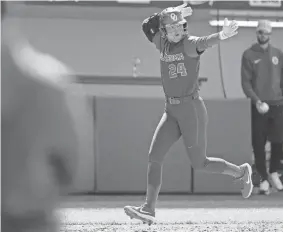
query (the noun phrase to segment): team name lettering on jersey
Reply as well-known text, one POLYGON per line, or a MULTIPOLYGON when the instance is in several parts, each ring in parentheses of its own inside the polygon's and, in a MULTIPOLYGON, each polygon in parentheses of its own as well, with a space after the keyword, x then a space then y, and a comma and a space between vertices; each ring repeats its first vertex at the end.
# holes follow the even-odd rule
POLYGON ((168 62, 179 61, 184 60, 184 57, 183 53, 176 54, 172 55, 168 55, 161 52, 160 55, 160 60, 163 61, 168 62))

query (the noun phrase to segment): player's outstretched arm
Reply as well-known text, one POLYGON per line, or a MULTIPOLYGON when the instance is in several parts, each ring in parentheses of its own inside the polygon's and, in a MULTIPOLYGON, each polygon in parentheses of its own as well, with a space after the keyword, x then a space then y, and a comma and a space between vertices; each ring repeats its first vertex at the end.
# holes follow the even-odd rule
POLYGON ((160 33, 159 29, 160 21, 159 22, 160 14, 158 13, 156 13, 151 16, 145 19, 142 24, 142 29, 148 40, 156 45, 157 49, 159 49, 160 45, 160 33))
POLYGON ((236 21, 234 21, 228 22, 228 19, 225 19, 223 29, 219 33, 215 33, 208 36, 199 37, 193 36, 189 36, 185 41, 185 49, 186 53, 190 56, 197 56, 201 54, 207 49, 219 44, 220 42, 221 41, 229 38, 235 36, 238 32, 238 25, 236 21))

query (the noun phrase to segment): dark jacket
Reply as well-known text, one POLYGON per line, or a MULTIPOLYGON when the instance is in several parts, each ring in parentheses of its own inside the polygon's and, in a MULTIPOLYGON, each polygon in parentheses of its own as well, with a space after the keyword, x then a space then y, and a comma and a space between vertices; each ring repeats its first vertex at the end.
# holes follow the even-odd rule
POLYGON ((244 92, 247 97, 251 99, 253 103, 259 100, 263 101, 271 105, 283 104, 283 55, 282 51, 276 48, 271 45, 265 50, 261 48, 259 44, 254 44, 244 52, 242 58, 241 71, 241 75, 242 87, 244 92))

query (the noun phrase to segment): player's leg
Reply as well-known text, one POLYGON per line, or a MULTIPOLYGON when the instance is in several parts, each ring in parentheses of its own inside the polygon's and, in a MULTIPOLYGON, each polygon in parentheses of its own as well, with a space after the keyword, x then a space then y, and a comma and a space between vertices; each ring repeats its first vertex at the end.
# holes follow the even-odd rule
POLYGON ((153 137, 149 151, 149 157, 147 186, 146 205, 150 208, 154 210, 161 185, 162 181, 162 171, 163 161, 168 151, 173 144, 180 138, 181 134, 180 129, 176 120, 167 113, 164 113, 158 126, 157 127, 153 137))
POLYGON ((200 98, 195 98, 191 103, 187 104, 187 108, 184 112, 184 115, 179 119, 179 124, 186 148, 193 168, 197 170, 200 170, 213 173, 219 173, 228 175, 232 176, 237 179, 241 179, 243 178, 249 182, 249 186, 244 189, 243 195, 245 198, 249 197, 252 191, 251 175, 252 173, 250 165, 246 164, 239 166, 235 165, 220 158, 210 157, 206 157, 207 141, 207 128, 208 118, 206 108, 202 99, 200 98))
POLYGON ((268 119, 267 115, 263 115, 259 113, 255 106, 252 103, 251 108, 251 126, 252 146, 254 154, 255 164, 256 169, 261 178, 260 189, 261 192, 267 194, 269 193, 269 186, 267 170, 266 163, 266 156, 265 147, 267 140, 267 127, 268 119))
POLYGON ((278 172, 279 166, 283 151, 283 106, 271 106, 270 109, 271 118, 269 130, 269 139, 271 143, 271 150, 270 167, 269 171, 271 175, 271 179, 277 190, 282 191, 283 189, 283 185, 279 177, 278 172))
POLYGON ((149 151, 149 159, 147 175, 147 187, 146 200, 144 204, 139 207, 127 206, 124 208, 127 215, 133 218, 136 218, 146 222, 152 221, 155 215, 155 208, 162 182, 162 171, 163 161, 168 151, 173 144, 180 138, 181 134, 177 121, 167 113, 165 112, 162 117, 157 127, 153 137, 149 151))

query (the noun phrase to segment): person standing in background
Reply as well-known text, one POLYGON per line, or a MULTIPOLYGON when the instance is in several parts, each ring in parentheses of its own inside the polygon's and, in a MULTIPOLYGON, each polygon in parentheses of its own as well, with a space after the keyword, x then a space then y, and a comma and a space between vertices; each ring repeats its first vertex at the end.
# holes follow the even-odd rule
POLYGON ((283 141, 283 60, 283 54, 281 50, 271 45, 270 41, 270 37, 272 33, 272 29, 271 22, 267 20, 260 20, 256 29, 257 42, 243 52, 241 63, 241 80, 243 91, 248 98, 251 100, 252 145, 255 158, 255 166, 261 178, 260 189, 261 192, 267 194, 270 192, 270 185, 268 180, 268 176, 266 164, 266 160, 265 145, 268 139, 271 143, 271 154, 269 174, 270 172, 270 178, 277 190, 282 191, 283 189, 283 185, 280 179, 277 171, 280 163, 280 160, 283 155, 282 147, 283 141))

